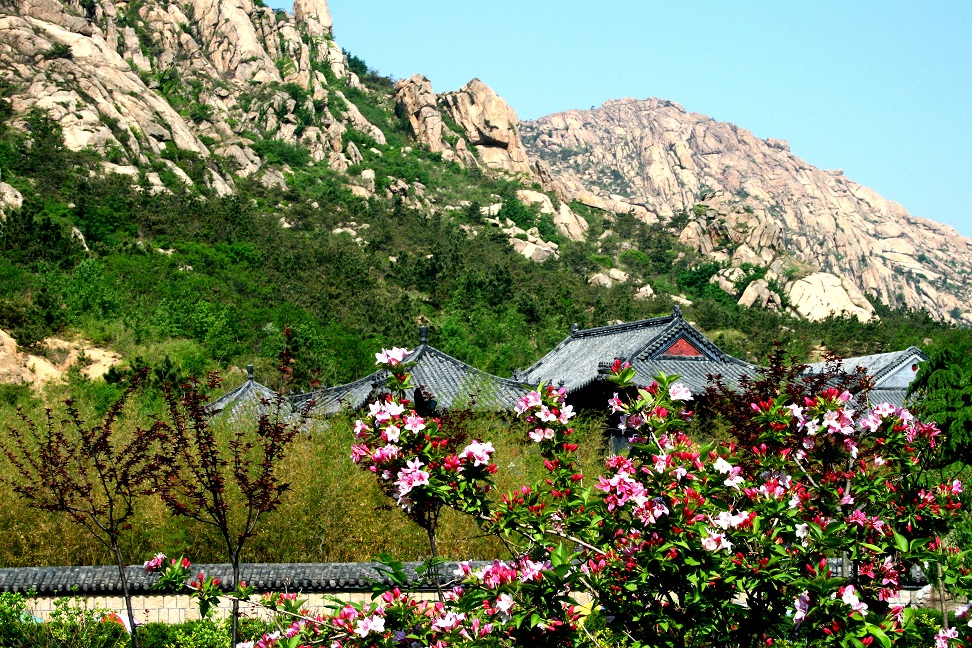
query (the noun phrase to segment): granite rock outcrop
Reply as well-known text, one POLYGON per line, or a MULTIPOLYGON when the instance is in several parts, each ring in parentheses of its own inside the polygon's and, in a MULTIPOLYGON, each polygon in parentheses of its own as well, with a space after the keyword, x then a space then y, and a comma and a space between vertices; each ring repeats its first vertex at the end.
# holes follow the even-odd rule
MULTIPOLYGON (((887 305, 925 310, 946 321, 972 322, 972 242, 950 227, 911 215, 900 205, 834 171, 817 169, 794 154, 784 140, 759 138, 743 128, 688 111, 672 101, 620 99, 588 111, 573 110, 522 123, 519 131, 534 163, 542 163, 570 199, 608 212, 629 213, 647 223, 672 223, 678 213, 689 217, 680 232, 680 242, 729 267, 760 266, 776 273, 794 313, 813 318, 846 313, 866 320, 874 315, 867 296, 887 305)), ((765 294, 752 303, 763 303, 765 294)))

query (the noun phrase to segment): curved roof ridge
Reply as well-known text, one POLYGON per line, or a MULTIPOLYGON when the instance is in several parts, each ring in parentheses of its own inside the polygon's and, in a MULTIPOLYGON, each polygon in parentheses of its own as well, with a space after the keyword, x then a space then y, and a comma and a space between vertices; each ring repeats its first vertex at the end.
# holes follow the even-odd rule
POLYGON ((605 334, 620 332, 643 327, 647 325, 663 323, 666 320, 678 320, 682 319, 671 315, 667 315, 654 318, 649 318, 630 322, 626 322, 587 329, 582 329, 575 331, 570 334, 568 339, 574 338, 589 337, 605 334))
POLYGON ((206 405, 205 410, 212 415, 223 411, 235 402, 240 401, 247 397, 252 391, 264 398, 271 399, 278 397, 280 394, 251 378, 245 382, 206 405))
POLYGON ((507 383, 512 386, 520 387, 527 383, 510 378, 504 378, 477 368, 454 357, 430 345, 427 345, 427 353, 440 356, 456 366, 465 368, 473 373, 495 379, 507 383))

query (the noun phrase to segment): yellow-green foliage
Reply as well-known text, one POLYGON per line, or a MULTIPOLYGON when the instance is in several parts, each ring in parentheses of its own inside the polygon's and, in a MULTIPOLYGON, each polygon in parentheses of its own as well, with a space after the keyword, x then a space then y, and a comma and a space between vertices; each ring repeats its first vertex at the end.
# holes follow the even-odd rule
MULTIPOLYGON (((256 537, 247 546, 244 562, 293 562, 366 561, 385 551, 405 560, 429 557, 426 533, 409 521, 381 490, 374 475, 359 469, 349 458, 353 420, 351 415, 312 419, 305 433, 294 443, 281 469, 293 486, 278 510, 265 518, 256 537)), ((86 533, 63 516, 30 510, 11 492, 8 482, 0 484, 0 566, 110 564, 111 556, 86 533)), ((137 517, 125 538, 123 550, 126 560, 135 564, 161 550, 172 556, 183 554, 198 563, 225 561, 224 550, 212 530, 194 522, 172 516, 158 498, 148 497, 141 503, 137 517)), ((522 424, 497 414, 477 414, 465 424, 468 438, 493 442, 498 469, 495 496, 543 478, 545 472, 537 451, 522 424)), ((491 558, 507 554, 502 542, 483 535, 474 520, 449 511, 442 514, 437 543, 442 554, 454 559, 491 558)), ((584 484, 593 484, 602 467, 606 444, 603 419, 579 417, 576 427, 581 459, 587 475, 584 484)), ((151 413, 160 413, 155 400, 144 395, 133 403, 138 412, 123 421, 121 426, 148 425, 151 413)), ((5 438, 9 427, 20 423, 12 406, 0 407, 0 439, 5 438)), ((26 414, 37 420, 44 410, 39 401, 27 402, 26 414)), ((98 402, 81 404, 88 420, 96 420, 98 402)), ((0 480, 16 478, 6 460, 0 462, 0 480)), ((66 395, 65 388, 46 394, 51 402, 66 395)), ((216 428, 225 439, 232 431, 220 421, 216 428)))

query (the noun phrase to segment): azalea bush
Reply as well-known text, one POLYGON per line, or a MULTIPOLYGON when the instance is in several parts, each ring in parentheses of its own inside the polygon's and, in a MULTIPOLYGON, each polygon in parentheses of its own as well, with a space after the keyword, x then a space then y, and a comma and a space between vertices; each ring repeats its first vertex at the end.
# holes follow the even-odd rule
MULTIPOLYGON (((646 389, 633 389, 634 369, 617 361, 612 372, 620 391, 608 403, 631 445, 624 454, 609 457, 597 482, 586 478, 572 438, 572 411, 563 389, 543 385, 517 402, 516 413, 529 424, 528 437, 542 455, 547 477, 491 499, 492 448, 474 439, 458 443, 440 435, 439 422, 418 417, 405 395, 411 384, 402 349, 379 354, 379 363, 389 371, 389 389, 357 424, 352 459, 375 475, 390 496, 420 524, 428 522, 428 512, 447 506, 476 517, 484 532, 502 537, 511 555, 478 568, 463 562, 443 588, 441 601, 423 601, 408 593, 406 577, 397 578, 369 604, 342 604, 330 615, 289 614, 289 624, 254 645, 406 646, 425 645, 769 646, 781 639, 799 645, 888 646, 918 638, 912 610, 898 603, 903 586, 919 571, 962 597, 971 582, 961 552, 942 541, 950 518, 958 513, 963 485, 956 479, 937 484, 926 471, 943 447, 940 431, 887 402, 865 407, 845 390, 813 384, 814 393, 781 384, 771 397, 737 404, 738 423, 757 432, 748 446, 727 443, 700 445, 686 435, 694 396, 677 378, 661 375, 646 389)), ((972 645, 957 627, 938 630, 935 645, 972 645)))

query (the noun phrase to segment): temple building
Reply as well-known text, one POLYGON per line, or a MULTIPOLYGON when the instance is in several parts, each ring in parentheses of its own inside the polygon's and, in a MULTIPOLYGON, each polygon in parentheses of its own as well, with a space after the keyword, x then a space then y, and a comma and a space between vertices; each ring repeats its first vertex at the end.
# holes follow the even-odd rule
MULTIPOLYGON (((916 347, 912 346, 902 351, 875 354, 843 359, 839 365, 845 373, 854 373, 859 366, 864 368, 874 381, 874 388, 869 394, 869 399, 872 404, 888 402, 900 407, 904 406, 908 388, 916 376, 920 363, 930 359, 925 353, 916 347)), ((808 373, 820 373, 825 370, 826 362, 810 364, 808 373)))
POLYGON ((680 381, 696 395, 703 393, 709 381, 709 376, 719 375, 730 385, 737 383, 742 376, 754 376, 759 367, 733 357, 720 349, 682 317, 677 304, 671 315, 667 316, 582 330, 572 327, 569 336, 536 363, 514 377, 531 384, 544 383, 566 387, 569 401, 578 409, 605 409, 607 401, 618 388, 607 379, 614 359, 629 362, 636 371, 635 382, 640 388, 650 385, 658 373, 681 375, 680 381))
MULTIPOLYGON (((729 386, 738 385, 743 376, 756 377, 762 368, 725 353, 683 317, 678 305, 666 316, 582 330, 573 325, 567 338, 529 368, 517 372, 509 379, 489 374, 428 345, 426 326, 419 329, 419 345, 406 356, 413 385, 407 396, 424 416, 459 407, 495 411, 511 411, 519 398, 540 383, 566 388, 569 402, 578 410, 603 411, 617 387, 607 379, 614 359, 629 362, 636 372, 635 385, 646 388, 659 373, 674 375, 698 397, 704 394, 712 376, 719 376, 729 386)), ((911 347, 902 351, 843 359, 842 369, 851 374, 860 365, 874 378, 875 388, 869 397, 873 403, 888 401, 901 407, 920 362, 929 359, 919 348, 911 347)), ((313 404, 312 415, 331 415, 343 410, 358 410, 386 391, 388 372, 382 369, 355 381, 341 385, 288 396, 288 404, 296 413, 313 404)), ((278 394, 254 380, 252 365, 245 383, 207 406, 213 415, 225 412, 232 421, 245 414, 266 412, 278 394)), ((826 363, 811 364, 807 373, 821 373, 826 363)))

